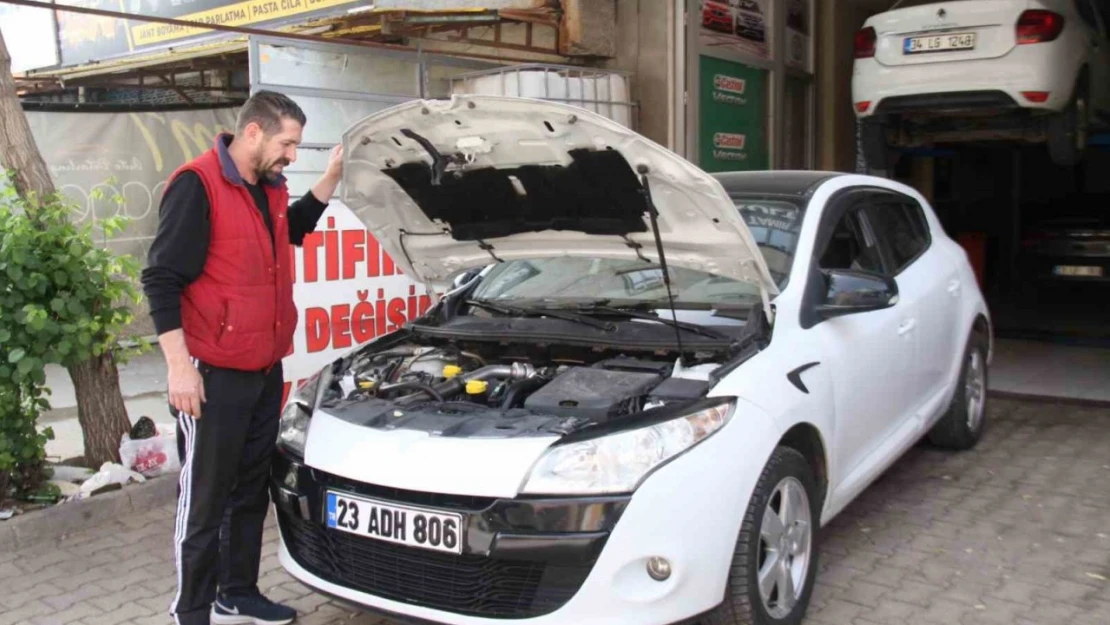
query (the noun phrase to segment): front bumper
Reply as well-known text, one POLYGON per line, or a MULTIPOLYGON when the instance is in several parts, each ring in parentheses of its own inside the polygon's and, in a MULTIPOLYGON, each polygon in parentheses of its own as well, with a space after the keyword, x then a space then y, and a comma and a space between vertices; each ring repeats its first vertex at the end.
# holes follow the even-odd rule
POLYGON ((280 456, 274 463, 271 486, 280 524, 280 562, 295 578, 325 594, 400 621, 460 625, 490 625, 509 622, 542 625, 665 625, 684 622, 716 607, 723 599, 735 544, 749 495, 778 434, 766 419, 750 417, 747 423, 721 432, 657 470, 630 496, 575 498, 475 498, 407 492, 348 482, 347 486, 367 497, 467 514, 464 554, 454 555, 396 546, 323 528, 323 493, 334 478, 280 456), (663 582, 653 580, 646 572, 647 561, 657 555, 670 561, 673 574, 663 582))
POLYGON ((469 616, 504 618, 528 618, 550 613, 565 604, 581 586, 629 500, 628 496, 579 499, 510 500, 476 497, 436 495, 363 484, 304 466, 280 452, 272 465, 271 492, 287 556, 307 572, 320 579, 355 590, 398 601, 412 602, 469 616), (466 528, 461 555, 440 553, 377 541, 324 528, 325 492, 330 489, 399 504, 462 513, 466 528))

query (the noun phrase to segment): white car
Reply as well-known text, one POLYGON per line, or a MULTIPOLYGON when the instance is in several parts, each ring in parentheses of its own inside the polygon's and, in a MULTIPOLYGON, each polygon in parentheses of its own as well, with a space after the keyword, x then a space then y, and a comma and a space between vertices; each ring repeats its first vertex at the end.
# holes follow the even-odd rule
POLYGON ((326 594, 401 621, 445 624, 629 625, 674 623, 698 615, 705 624, 796 623, 807 608, 818 566, 817 531, 923 436, 950 449, 971 449, 983 432, 991 321, 963 249, 946 236, 927 202, 911 188, 882 178, 817 172, 707 173, 660 146, 601 116, 557 103, 478 95, 402 104, 367 117, 345 133, 343 198, 410 277, 446 292, 425 316, 336 360, 294 392, 283 413, 271 487, 280 530, 280 562, 296 579, 326 594))
POLYGON ((1090 133, 1110 120, 1110 7, 1097 0, 899 0, 887 11, 870 17, 855 37, 855 59, 852 83, 852 101, 861 126, 864 157, 871 166, 884 169, 889 161, 889 148, 998 139, 1046 143, 1051 158, 1060 165, 1071 166, 1083 157, 1090 133))

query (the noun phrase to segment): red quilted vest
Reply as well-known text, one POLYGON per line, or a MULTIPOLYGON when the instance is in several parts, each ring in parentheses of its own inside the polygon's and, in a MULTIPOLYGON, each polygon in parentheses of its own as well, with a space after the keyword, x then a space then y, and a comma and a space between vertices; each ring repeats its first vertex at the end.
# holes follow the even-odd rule
POLYGON ((272 183, 263 183, 268 202, 278 253, 274 254, 274 245, 261 215, 227 151, 230 135, 217 136, 214 148, 175 171, 171 178, 186 170, 197 172, 204 184, 210 204, 210 239, 206 263, 201 275, 184 290, 182 301, 182 324, 188 350, 191 356, 213 366, 242 370, 266 370, 281 360, 291 350, 293 334, 298 318, 292 295, 292 277, 287 249, 289 238, 286 214, 290 197, 284 178, 272 183))

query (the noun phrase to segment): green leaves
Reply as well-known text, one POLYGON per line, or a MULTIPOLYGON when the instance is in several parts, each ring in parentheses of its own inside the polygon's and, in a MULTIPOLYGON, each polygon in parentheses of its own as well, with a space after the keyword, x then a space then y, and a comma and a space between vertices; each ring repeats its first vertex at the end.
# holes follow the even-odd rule
MULTIPOLYGON (((132 306, 141 302, 138 286, 139 264, 134 258, 118 256, 103 246, 103 233, 109 236, 126 228, 126 218, 97 219, 95 234, 91 223, 73 224, 73 204, 63 196, 36 198, 21 197, 0 182, 0 483, 14 484, 19 490, 35 486, 19 480, 40 474, 46 443, 54 434, 48 429, 40 433, 35 425, 42 412, 51 409, 46 397, 46 366, 53 364, 69 366, 99 353, 129 353, 119 347, 118 340, 130 323, 132 306)), ((10 493, 0 493, 1 500, 10 493)))

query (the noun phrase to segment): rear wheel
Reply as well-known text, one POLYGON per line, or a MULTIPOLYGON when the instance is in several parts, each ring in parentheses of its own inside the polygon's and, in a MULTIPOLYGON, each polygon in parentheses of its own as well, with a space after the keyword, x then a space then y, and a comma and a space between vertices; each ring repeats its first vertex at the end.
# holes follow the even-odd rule
POLYGON ((882 122, 874 119, 861 121, 861 151, 868 167, 879 170, 886 170, 890 168, 891 156, 889 144, 886 137, 886 130, 882 122))
POLYGON ((821 499, 810 465, 800 453, 788 447, 777 447, 765 467, 749 503, 734 553, 723 603, 701 620, 702 625, 796 625, 801 622, 808 607, 817 568, 817 534, 821 499))
POLYGON ((1077 85, 1071 101, 1063 112, 1053 115, 1047 123, 1047 146, 1051 160, 1057 165, 1067 167, 1073 166, 1083 159, 1088 144, 1090 116, 1089 101, 1085 79, 1081 79, 1077 85))
POLYGON ((953 450, 966 450, 975 446, 981 437, 986 418, 988 375, 986 360, 987 352, 987 341, 981 334, 973 333, 966 349, 957 388, 948 411, 936 424, 928 434, 929 441, 937 446, 953 450))

